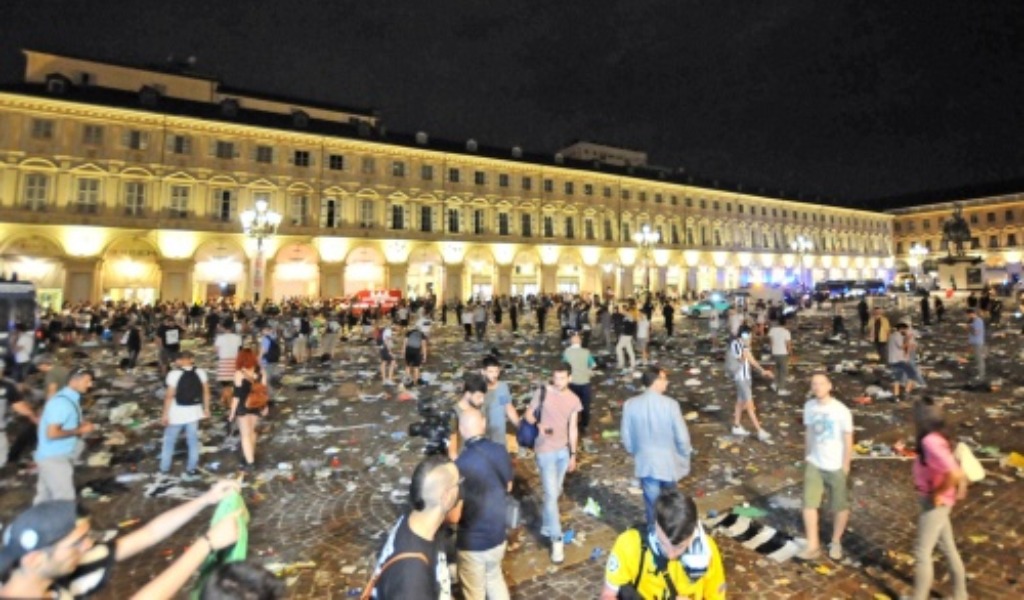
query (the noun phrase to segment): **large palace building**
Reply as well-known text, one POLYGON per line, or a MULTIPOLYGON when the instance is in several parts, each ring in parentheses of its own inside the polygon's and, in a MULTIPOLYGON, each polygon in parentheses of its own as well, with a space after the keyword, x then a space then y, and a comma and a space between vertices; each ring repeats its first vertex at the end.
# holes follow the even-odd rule
POLYGON ((427 135, 388 132, 374 112, 235 89, 185 68, 139 68, 26 50, 25 80, 0 89, 0 271, 34 281, 46 302, 122 299, 192 301, 233 294, 243 297, 337 296, 384 288, 443 297, 564 291, 633 293, 639 285, 672 292, 827 279, 891 279, 894 265, 893 215, 812 204, 699 185, 682 172, 648 166, 643 152, 578 141, 554 156, 433 138, 427 135), (260 245, 243 231, 241 214, 259 204, 282 215, 279 229, 260 245), (660 235, 652 247, 636 243, 633 235, 644 227, 660 235))

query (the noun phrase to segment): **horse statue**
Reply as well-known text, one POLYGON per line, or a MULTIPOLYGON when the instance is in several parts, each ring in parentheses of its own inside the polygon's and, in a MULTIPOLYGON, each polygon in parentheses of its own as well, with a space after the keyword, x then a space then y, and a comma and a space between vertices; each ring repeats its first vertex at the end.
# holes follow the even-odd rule
POLYGON ((953 257, 953 250, 955 247, 955 256, 960 257, 965 256, 965 244, 969 243, 972 238, 970 228, 967 222, 962 215, 962 204, 958 202, 954 204, 954 211, 952 216, 943 223, 942 228, 943 235, 942 244, 946 248, 949 257, 953 257))

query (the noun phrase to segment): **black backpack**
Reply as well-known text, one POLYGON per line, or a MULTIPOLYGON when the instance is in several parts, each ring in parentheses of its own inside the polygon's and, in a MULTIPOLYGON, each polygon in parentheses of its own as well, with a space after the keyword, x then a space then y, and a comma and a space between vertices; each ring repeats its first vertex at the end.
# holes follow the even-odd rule
POLYGON ((197 372, 193 369, 182 369, 182 373, 177 383, 175 390, 175 401, 178 405, 187 406, 192 406, 200 404, 203 399, 203 383, 197 372))
POLYGON ((265 357, 267 363, 277 363, 280 359, 280 345, 274 338, 267 336, 269 344, 265 357))

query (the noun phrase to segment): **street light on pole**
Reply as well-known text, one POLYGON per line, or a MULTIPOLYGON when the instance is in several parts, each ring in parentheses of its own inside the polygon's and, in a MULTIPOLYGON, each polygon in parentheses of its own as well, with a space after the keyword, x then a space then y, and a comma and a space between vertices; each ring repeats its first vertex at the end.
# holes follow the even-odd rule
POLYGON ((660 241, 660 234, 656 231, 652 230, 649 225, 644 224, 641 230, 634 233, 632 237, 637 247, 642 259, 645 270, 645 291, 650 295, 650 260, 654 246, 660 241))
POLYGON ((263 271, 264 267, 263 254, 263 241, 275 235, 283 217, 278 213, 269 209, 269 203, 264 199, 260 199, 255 202, 254 209, 245 210, 240 215, 244 233, 249 237, 255 239, 257 243, 257 252, 255 260, 253 283, 254 303, 259 302, 263 284, 263 271))
POLYGON ((800 273, 801 285, 806 287, 806 283, 804 279, 804 256, 810 252, 813 248, 813 243, 809 238, 803 235, 798 235, 791 243, 790 245, 794 252, 798 254, 800 258, 800 273))

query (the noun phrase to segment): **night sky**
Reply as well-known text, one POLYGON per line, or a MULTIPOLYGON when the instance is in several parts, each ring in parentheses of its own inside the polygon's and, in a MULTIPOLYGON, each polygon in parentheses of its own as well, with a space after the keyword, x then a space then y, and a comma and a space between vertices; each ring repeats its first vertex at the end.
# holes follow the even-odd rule
POLYGON ((767 193, 854 206, 892 206, 877 199, 917 194, 915 201, 948 199, 952 191, 985 184, 1024 192, 1024 4, 1018 0, 865 2, 856 0, 785 0, 737 2, 718 0, 526 1, 470 0, 254 1, 4 0, 0 13, 0 77, 7 82, 21 77, 20 47, 143 64, 196 55, 197 70, 217 76, 232 86, 378 109, 391 131, 428 131, 432 136, 550 152, 575 139, 589 139, 648 151, 651 162, 767 193))

